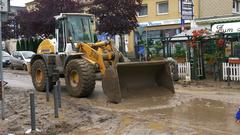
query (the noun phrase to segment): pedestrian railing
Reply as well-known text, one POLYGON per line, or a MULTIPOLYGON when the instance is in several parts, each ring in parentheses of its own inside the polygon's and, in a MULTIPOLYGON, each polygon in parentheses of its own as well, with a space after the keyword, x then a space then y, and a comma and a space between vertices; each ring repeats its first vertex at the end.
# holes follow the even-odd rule
POLYGON ((228 75, 229 77, 229 79, 232 81, 240 81, 240 64, 239 64, 223 63, 222 65, 223 67, 223 71, 222 69, 223 73, 223 80, 228 80, 228 75))
POLYGON ((180 79, 186 79, 186 77, 192 78, 191 77, 191 67, 190 62, 185 62, 187 63, 178 63, 178 74, 180 79))

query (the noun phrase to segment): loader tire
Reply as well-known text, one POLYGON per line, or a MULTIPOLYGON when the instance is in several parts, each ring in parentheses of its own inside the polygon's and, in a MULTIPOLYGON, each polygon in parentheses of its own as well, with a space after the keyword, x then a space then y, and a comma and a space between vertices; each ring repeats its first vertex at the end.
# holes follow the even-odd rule
POLYGON ((72 60, 67 64, 65 74, 65 80, 67 88, 68 91, 71 96, 76 97, 86 97, 90 96, 93 92, 95 87, 95 73, 94 66, 86 60, 84 59, 74 59, 76 60, 72 60))
POLYGON ((32 70, 31 75, 33 84, 36 90, 40 92, 45 92, 46 90, 46 86, 47 86, 46 81, 47 79, 49 80, 49 87, 50 91, 52 89, 54 84, 51 82, 50 81, 52 79, 46 78, 48 77, 48 73, 46 65, 44 61, 40 59, 38 60, 36 60, 32 65, 32 70))

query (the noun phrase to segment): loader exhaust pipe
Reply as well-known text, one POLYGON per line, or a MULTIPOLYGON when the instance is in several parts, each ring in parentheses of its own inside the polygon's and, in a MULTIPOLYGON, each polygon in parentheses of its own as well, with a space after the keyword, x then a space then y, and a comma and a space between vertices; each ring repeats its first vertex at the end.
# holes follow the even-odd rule
POLYGON ((115 70, 112 68, 107 70, 105 75, 103 78, 103 90, 105 94, 111 102, 121 102, 121 99, 129 99, 143 97, 152 97, 162 95, 171 94, 175 93, 173 83, 171 76, 168 62, 164 61, 158 61, 154 62, 138 62, 122 63, 118 63, 115 70))

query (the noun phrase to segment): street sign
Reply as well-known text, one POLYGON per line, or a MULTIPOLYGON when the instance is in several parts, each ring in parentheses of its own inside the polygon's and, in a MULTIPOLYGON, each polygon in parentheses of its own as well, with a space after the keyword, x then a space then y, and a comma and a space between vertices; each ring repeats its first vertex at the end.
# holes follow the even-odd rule
POLYGON ((10 3, 9 1, 11 0, 0 0, 0 12, 8 12, 9 11, 10 3))
POLYGON ((182 19, 187 20, 193 20, 194 12, 193 14, 193 9, 194 5, 192 0, 181 0, 181 15, 182 19))
POLYGON ((185 20, 192 20, 193 18, 193 16, 182 16, 182 19, 185 20))

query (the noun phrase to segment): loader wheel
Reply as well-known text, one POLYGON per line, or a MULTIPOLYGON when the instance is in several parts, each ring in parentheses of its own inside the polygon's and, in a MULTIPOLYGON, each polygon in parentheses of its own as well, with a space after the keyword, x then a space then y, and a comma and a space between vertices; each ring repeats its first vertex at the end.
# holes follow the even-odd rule
POLYGON ((91 95, 94 90, 95 86, 95 71, 93 65, 84 59, 75 59, 77 60, 72 60, 68 63, 66 67, 65 78, 67 89, 70 95, 74 97, 86 97, 91 95))
MULTIPOLYGON (((48 77, 47 72, 47 68, 43 60, 39 59, 40 60, 36 60, 33 64, 32 67, 32 71, 31 73, 33 84, 36 90, 41 92, 45 92, 46 88, 46 85, 47 75, 48 77)), ((53 83, 49 82, 49 89, 51 90, 53 87, 53 83)), ((49 81, 52 79, 48 79, 49 81)))

